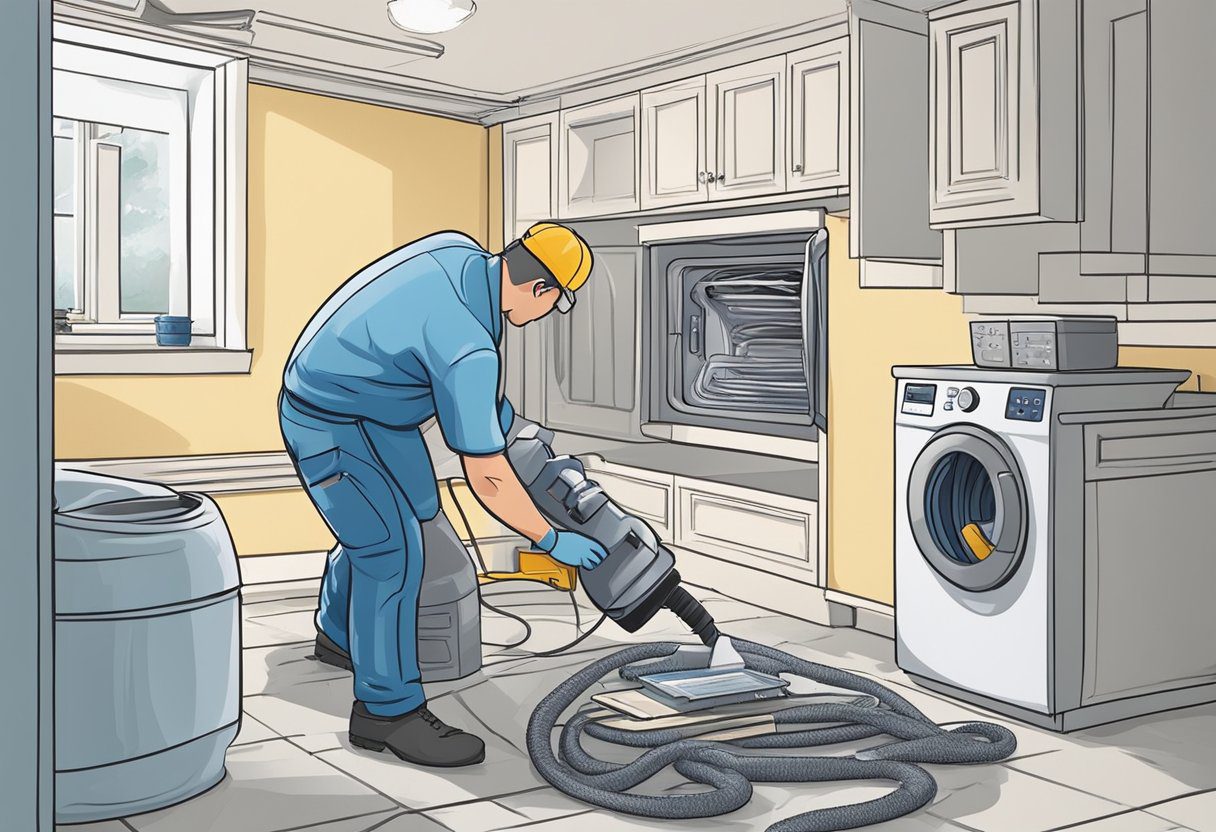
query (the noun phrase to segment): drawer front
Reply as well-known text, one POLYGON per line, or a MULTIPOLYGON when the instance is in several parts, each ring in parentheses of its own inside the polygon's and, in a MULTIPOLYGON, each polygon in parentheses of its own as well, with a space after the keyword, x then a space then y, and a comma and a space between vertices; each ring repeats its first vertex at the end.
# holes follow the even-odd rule
POLYGON ((1216 469, 1216 416, 1207 415, 1132 422, 1086 425, 1084 429, 1085 441, 1085 479, 1092 481, 1196 472, 1216 469))
POLYGON ((661 540, 668 541, 672 540, 673 526, 672 522, 674 485, 672 476, 631 469, 605 462, 585 461, 584 466, 588 478, 600 484, 606 493, 626 511, 633 513, 650 524, 661 540))
POLYGON ((817 505, 811 502, 721 485, 677 478, 677 545, 717 557, 777 573, 792 567, 813 577, 817 564, 817 505))

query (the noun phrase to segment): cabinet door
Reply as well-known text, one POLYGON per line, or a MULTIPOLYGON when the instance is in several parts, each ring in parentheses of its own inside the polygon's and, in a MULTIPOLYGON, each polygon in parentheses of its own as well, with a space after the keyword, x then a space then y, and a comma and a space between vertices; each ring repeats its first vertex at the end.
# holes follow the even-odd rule
POLYGON ((1174 0, 1150 3, 1149 184, 1149 301, 1216 301, 1216 237, 1212 224, 1216 214, 1216 154, 1211 150, 1216 129, 1216 48, 1216 4, 1206 0, 1174 0))
POLYGON ((1078 221, 1080 111, 1078 11, 1076 0, 1014 0, 993 6, 990 0, 965 0, 930 13, 931 83, 931 223, 936 227, 962 227, 1048 221, 1078 221))
POLYGON ((642 140, 642 208, 701 202, 708 199, 707 173, 705 163, 705 78, 696 78, 643 92, 641 100, 642 140))
POLYGON ((557 127, 558 123, 557 113, 511 122, 503 127, 504 240, 509 241, 518 237, 533 223, 554 218, 557 214, 557 180, 556 173, 558 153, 557 127))
POLYGON ((847 186, 849 166, 848 108, 849 104, 849 41, 846 36, 787 55, 790 109, 790 139, 788 150, 787 191, 847 186))
POLYGON ((786 64, 784 55, 716 72, 707 76, 708 106, 708 122, 713 128, 715 138, 712 171, 714 179, 710 199, 722 199, 782 192, 786 188, 784 135, 785 97, 784 82, 786 64))
POLYGON ((932 21, 931 43, 933 51, 934 97, 933 106, 934 220, 981 218, 1008 210, 1001 204, 1026 201, 1033 171, 1020 169, 1022 121, 1031 115, 1019 106, 1019 79, 1021 68, 1022 9, 1017 2, 932 21))
POLYGON ((572 218, 626 211, 636 211, 639 207, 638 182, 639 106, 640 94, 634 94, 561 112, 559 168, 559 217, 572 218))
POLYGON ((594 267, 586 285, 578 291, 576 304, 569 314, 552 314, 544 321, 546 361, 545 424, 552 428, 597 436, 640 437, 638 375, 638 323, 640 314, 639 281, 642 254, 637 247, 599 247, 594 250, 594 267))

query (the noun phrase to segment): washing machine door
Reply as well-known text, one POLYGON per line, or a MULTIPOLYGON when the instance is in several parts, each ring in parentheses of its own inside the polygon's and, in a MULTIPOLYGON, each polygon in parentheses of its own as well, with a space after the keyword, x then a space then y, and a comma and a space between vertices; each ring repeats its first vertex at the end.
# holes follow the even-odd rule
POLYGON ((996 589, 1016 574, 1026 546, 1028 518, 1025 483, 1015 458, 1001 437, 975 426, 957 425, 939 430, 924 447, 911 468, 908 489, 908 516, 919 550, 936 572, 955 586, 975 593, 996 589))

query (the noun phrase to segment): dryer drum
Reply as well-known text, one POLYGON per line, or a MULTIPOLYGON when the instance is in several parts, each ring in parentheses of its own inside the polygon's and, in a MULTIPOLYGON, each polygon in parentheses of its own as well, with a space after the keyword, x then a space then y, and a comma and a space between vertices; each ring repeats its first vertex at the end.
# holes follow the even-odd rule
POLYGON ((910 470, 907 496, 908 520, 921 553, 939 575, 960 588, 975 592, 991 590, 1010 580, 1021 562, 1029 525, 1024 482, 1017 460, 1001 439, 987 431, 969 425, 954 425, 941 429, 924 447, 910 470))

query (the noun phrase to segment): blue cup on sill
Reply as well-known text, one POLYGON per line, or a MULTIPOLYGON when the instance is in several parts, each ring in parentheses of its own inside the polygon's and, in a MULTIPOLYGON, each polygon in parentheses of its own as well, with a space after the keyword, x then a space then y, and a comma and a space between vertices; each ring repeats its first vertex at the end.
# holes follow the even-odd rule
POLYGON ((155 317, 155 325, 156 341, 158 346, 188 346, 191 342, 191 328, 192 320, 187 316, 160 315, 155 317))

